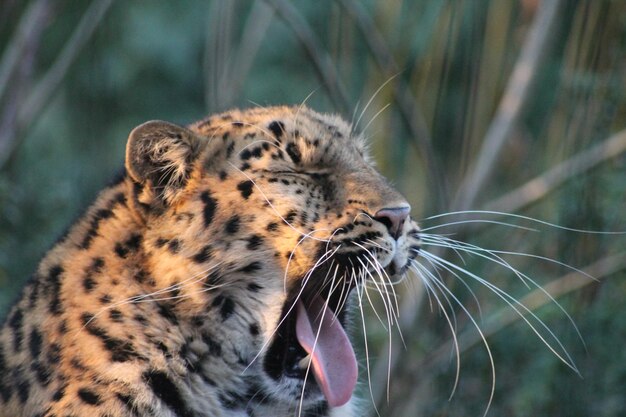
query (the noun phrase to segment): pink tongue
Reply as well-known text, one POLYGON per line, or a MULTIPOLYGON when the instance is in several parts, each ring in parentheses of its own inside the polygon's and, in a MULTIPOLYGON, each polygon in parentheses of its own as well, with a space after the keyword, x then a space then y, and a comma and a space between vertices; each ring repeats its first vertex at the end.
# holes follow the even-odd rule
POLYGON ((297 304, 297 313, 296 334, 299 342, 306 352, 311 354, 311 366, 317 382, 331 407, 338 407, 348 402, 351 397, 356 384, 358 373, 355 355, 349 340, 341 324, 333 312, 320 297, 315 297, 306 307, 300 300, 297 304))

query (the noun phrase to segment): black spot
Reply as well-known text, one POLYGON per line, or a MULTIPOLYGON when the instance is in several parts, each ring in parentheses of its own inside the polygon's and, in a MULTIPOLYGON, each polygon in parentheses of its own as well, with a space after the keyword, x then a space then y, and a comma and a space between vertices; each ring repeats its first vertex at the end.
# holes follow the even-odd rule
POLYGON ((121 258, 126 258, 126 257, 128 254, 128 249, 120 243, 118 241, 115 246, 115 253, 121 258))
POLYGON ((70 365, 75 369, 83 372, 87 370, 87 369, 80 359, 76 357, 73 357, 70 361, 70 365))
POLYGON ((137 415, 137 411, 135 410, 133 406, 134 402, 134 398, 130 395, 126 393, 118 393, 120 392, 116 393, 116 397, 125 405, 127 409, 133 412, 133 415, 137 415))
POLYGON ((232 315, 234 311, 235 305, 234 301, 230 298, 226 297, 222 295, 217 295, 212 303, 212 307, 220 307, 220 313, 222 320, 226 320, 232 315))
POLYGON ((241 171, 245 171, 249 169, 250 168, 250 164, 246 162, 242 164, 240 168, 241 171))
POLYGON ((245 161, 248 160, 252 158, 260 158, 262 155, 262 147, 256 147, 252 149, 248 148, 247 148, 240 152, 240 159, 245 161))
POLYGON ((42 346, 42 336, 40 332, 36 329, 32 329, 29 340, 29 346, 30 352, 33 358, 38 358, 41 352, 42 346))
POLYGON ((163 304, 158 304, 158 312, 161 316, 169 321, 174 325, 178 325, 178 319, 177 317, 171 308, 163 304))
POLYGON ((159 341, 155 343, 154 342, 154 346, 162 352, 167 355, 169 354, 169 350, 167 346, 161 341, 159 341))
POLYGON ((17 392, 18 396, 21 403, 24 404, 27 400, 29 398, 30 386, 29 382, 26 380, 21 380, 16 383, 17 392))
POLYGON ((67 324, 66 320, 62 320, 59 324, 58 328, 58 332, 62 335, 66 334, 67 332, 67 324))
POLYGON ((239 269, 238 271, 246 273, 249 273, 254 272, 260 270, 262 267, 262 263, 258 261, 255 261, 239 269))
POLYGON ((111 296, 107 294, 105 294, 99 298, 100 303, 105 305, 110 303, 112 300, 111 296))
MULTIPOLYGON (((90 246, 93 239, 98 233, 98 229, 101 221, 109 218, 113 216, 113 212, 112 207, 115 204, 110 204, 112 208, 106 208, 98 209, 95 213, 90 222, 90 226, 80 245, 79 246, 83 249, 88 249, 90 246)), ((112 202, 115 203, 115 200, 112 202)))
POLYGON ((96 285, 96 283, 92 277, 91 275, 87 275, 83 280, 83 286, 85 290, 87 293, 91 292, 96 285))
POLYGON ((215 270, 208 275, 206 279, 208 284, 212 286, 214 286, 219 285, 222 280, 222 276, 218 273, 215 270))
POLYGON ((267 225, 266 230, 272 232, 277 230, 279 226, 279 224, 275 222, 272 222, 267 225))
POLYGON ((169 249, 170 253, 175 254, 179 252, 181 248, 181 243, 179 239, 172 239, 168 244, 168 251, 169 249))
POLYGON ((111 359, 115 362, 125 362, 131 359, 139 356, 130 342, 115 338, 110 336, 106 331, 95 324, 94 315, 87 313, 83 313, 81 317, 84 327, 88 333, 100 339, 105 347, 111 354, 111 359))
POLYGON ((237 215, 233 215, 226 223, 225 228, 225 232, 230 235, 234 234, 238 232, 240 227, 240 217, 237 215))
POLYGON ((152 370, 143 373, 143 379, 157 397, 171 409, 177 416, 184 417, 192 417, 193 413, 185 407, 185 402, 178 388, 163 371, 152 370))
POLYGON ((83 287, 87 293, 91 292, 97 285, 97 283, 92 276, 95 274, 100 273, 105 263, 103 258, 98 257, 93 260, 91 264, 87 269, 85 275, 83 279, 83 287))
POLYGON ((49 345, 48 351, 46 356, 47 358, 48 363, 53 366, 56 366, 60 360, 61 356, 61 346, 55 343, 51 343, 53 344, 49 345))
POLYGON ((261 285, 254 283, 249 283, 247 287, 248 289, 249 290, 253 292, 257 292, 263 288, 261 285))
POLYGON ((192 257, 192 260, 197 263, 203 263, 207 262, 210 258, 213 252, 213 250, 211 246, 210 245, 206 245, 197 253, 192 257))
POLYGON ((161 248, 165 246, 168 242, 170 240, 163 238, 158 238, 155 243, 155 244, 157 248, 161 248))
POLYGON ((140 314, 136 314, 133 316, 133 320, 134 320, 145 327, 148 323, 148 319, 147 321, 146 317, 140 314))
POLYGON ((256 323, 252 323, 249 327, 249 331, 252 336, 256 336, 260 333, 260 329, 258 324, 256 323))
POLYGON ((240 158, 243 160, 247 160, 251 158, 252 154, 250 150, 246 148, 240 154, 240 158))
POLYGON ((231 123, 233 127, 240 128, 244 126, 243 122, 239 121, 235 121, 231 123))
POLYGON ((220 171, 219 175, 219 179, 222 181, 223 181, 227 178, 227 174, 224 170, 220 171))
POLYGON ((13 347, 16 352, 20 350, 22 345, 23 337, 23 328, 22 330, 23 322, 23 314, 22 310, 18 308, 14 311, 9 320, 8 323, 13 332, 13 347))
POLYGON ((40 361, 33 361, 31 364, 31 370, 34 372, 37 379, 40 384, 45 387, 50 383, 51 372, 49 368, 48 368, 40 361))
POLYGON ((141 284, 145 283, 148 277, 148 276, 147 272, 143 270, 140 270, 134 274, 133 277, 136 282, 140 284, 141 284))
POLYGON ((251 180, 241 181, 237 186, 238 190, 240 191, 243 198, 247 200, 252 193, 254 184, 251 180))
POLYGON ((276 138, 280 140, 281 136, 283 135, 285 130, 284 127, 284 123, 280 121, 274 121, 269 124, 268 128, 273 134, 276 138))
POLYGON ((263 238, 259 235, 255 234, 248 239, 247 249, 250 250, 255 250, 259 248, 263 242, 263 238))
POLYGON ((286 147, 286 151, 287 153, 295 164, 299 164, 301 161, 301 154, 300 150, 296 144, 292 142, 293 143, 289 143, 286 147))
POLYGON ((78 397, 84 402, 90 405, 98 405, 101 403, 101 399, 99 395, 90 390, 86 388, 82 388, 78 390, 78 397))
POLYGON ((129 238, 125 243, 129 251, 135 251, 140 248, 139 247, 141 243, 143 237, 139 234, 132 234, 129 238))
POLYGON ((229 158, 231 157, 234 150, 235 144, 234 142, 231 142, 227 148, 227 152, 226 154, 227 158, 229 158))
POLYGON ((66 387, 67 386, 63 385, 53 394, 52 399, 53 402, 57 402, 64 398, 65 393, 66 387))
POLYGON ((290 210, 285 217, 285 221, 291 224, 297 215, 298 214, 296 210, 290 210))
MULTIPOLYGON (((0 378, 0 397, 4 402, 8 402, 13 394, 11 385, 5 385, 3 378, 0 378)), ((0 343, 0 374, 5 375, 8 371, 3 349, 3 347, 0 343)), ((11 384, 8 380, 6 384, 11 384)))
POLYGON ((60 265, 56 265, 50 268, 47 282, 48 288, 50 292, 50 302, 49 309, 50 313, 54 315, 58 315, 62 312, 60 296, 61 298, 61 286, 60 277, 64 270, 60 265))
POLYGON ((111 309, 109 312, 109 316, 113 322, 119 323, 123 322, 123 315, 121 311, 117 309, 111 309))
POLYGON ((215 356, 220 356, 222 353, 222 349, 220 344, 212 337, 208 334, 203 332, 201 336, 203 341, 207 347, 210 355, 215 356))
POLYGON ((206 191, 201 194, 201 198, 204 205, 203 213, 204 225, 205 228, 209 226, 213 220, 217 206, 217 202, 211 195, 209 191, 206 191))

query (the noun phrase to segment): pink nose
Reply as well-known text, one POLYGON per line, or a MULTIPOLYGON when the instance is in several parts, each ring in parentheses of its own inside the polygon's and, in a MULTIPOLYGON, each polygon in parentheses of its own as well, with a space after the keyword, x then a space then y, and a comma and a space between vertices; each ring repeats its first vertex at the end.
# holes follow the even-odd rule
POLYGON ((404 206, 403 207, 385 208, 381 209, 374 214, 374 219, 378 221, 386 226, 389 232, 394 239, 398 239, 404 222, 408 216, 410 212, 410 207, 404 206))

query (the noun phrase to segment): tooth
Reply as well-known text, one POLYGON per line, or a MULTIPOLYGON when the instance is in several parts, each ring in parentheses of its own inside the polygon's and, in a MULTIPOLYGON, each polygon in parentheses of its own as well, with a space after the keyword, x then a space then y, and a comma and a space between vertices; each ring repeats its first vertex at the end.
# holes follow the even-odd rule
POLYGON ((298 365, 300 369, 305 370, 309 367, 311 360, 311 356, 310 354, 302 358, 298 363, 298 365))

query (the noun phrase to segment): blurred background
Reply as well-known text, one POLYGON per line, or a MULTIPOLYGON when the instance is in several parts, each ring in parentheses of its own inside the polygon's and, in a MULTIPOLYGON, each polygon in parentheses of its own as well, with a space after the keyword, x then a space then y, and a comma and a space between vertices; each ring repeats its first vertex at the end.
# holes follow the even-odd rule
MULTIPOLYGON (((489 405, 489 416, 626 416, 626 276, 625 235, 569 231, 515 217, 472 212, 429 219, 435 215, 465 210, 490 210, 532 217, 572 229, 613 232, 626 231, 626 2, 618 0, 463 0, 208 1, 150 2, 39 0, 3 0, 0 4, 0 317, 4 314, 38 261, 122 165, 126 138, 132 128, 149 119, 163 119, 183 125, 227 108, 306 103, 319 111, 340 113, 368 137, 379 167, 411 201, 414 215, 428 232, 500 252, 461 253, 426 244, 424 249, 475 274, 462 280, 443 270, 429 269, 450 288, 449 303, 439 294, 445 314, 414 275, 397 287, 400 329, 388 330, 368 308, 367 360, 363 359, 361 398, 370 415, 393 416, 482 416, 489 405), (453 320, 460 351, 459 382, 452 334, 446 316, 453 320), (480 277, 521 301, 523 307, 479 282, 480 277), (512 265, 543 288, 525 283, 505 266, 512 265), (493 375, 490 353, 495 365, 495 391, 490 405, 493 375), (486 336, 489 350, 481 340, 480 331, 486 336), (504 222, 536 231, 498 224, 504 222), (591 278, 565 265, 585 271, 591 278)), ((365 358, 364 336, 355 334, 356 346, 365 358)))

